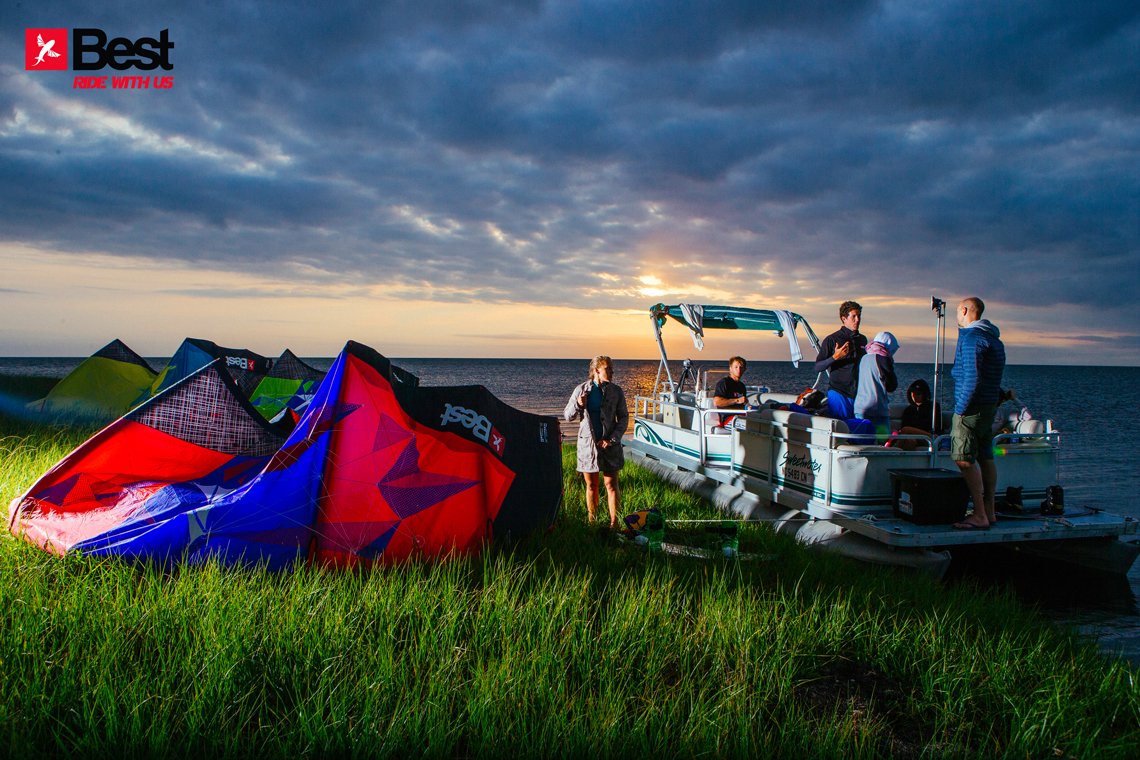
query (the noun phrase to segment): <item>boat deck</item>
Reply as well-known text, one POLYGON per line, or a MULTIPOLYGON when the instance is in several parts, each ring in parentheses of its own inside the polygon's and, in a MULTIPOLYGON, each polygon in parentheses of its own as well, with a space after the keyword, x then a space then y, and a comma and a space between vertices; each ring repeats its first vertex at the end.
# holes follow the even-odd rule
POLYGON ((1115 537, 1135 534, 1140 523, 1131 517, 1115 515, 1097 510, 1076 508, 1058 516, 1010 516, 998 515, 998 522, 986 530, 960 530, 948 525, 917 525, 898 518, 867 515, 857 518, 831 517, 830 521, 846 529, 865 535, 889 546, 906 547, 938 547, 1055 540, 1062 539, 1115 537))
MULTIPOLYGON (((806 516, 829 521, 840 527, 860 534, 891 547, 941 548, 954 546, 1017 543, 1087 538, 1114 538, 1137 534, 1140 522, 1129 516, 1121 516, 1095 509, 1071 506, 1060 516, 1004 516, 999 513, 998 522, 987 530, 960 530, 948 525, 917 525, 886 513, 843 514, 810 504, 787 505, 802 510, 806 516)), ((727 464, 700 463, 687 456, 663 449, 646 450, 645 446, 627 436, 623 443, 638 455, 648 457, 672 468, 692 473, 763 498, 771 492, 767 483, 735 471, 727 464)))

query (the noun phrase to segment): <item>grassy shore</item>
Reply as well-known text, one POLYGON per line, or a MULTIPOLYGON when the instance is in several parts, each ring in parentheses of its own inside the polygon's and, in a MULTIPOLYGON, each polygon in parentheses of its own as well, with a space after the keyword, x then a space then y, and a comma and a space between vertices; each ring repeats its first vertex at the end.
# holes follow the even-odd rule
MULTIPOLYGON (((286 575, 204 568, 166 570, 72 557, 61 561, 14 539, 0 540, 0 732, 8 756, 262 757, 266 756, 471 757, 521 756, 1058 757, 1135 757, 1140 741, 1140 686, 1126 665, 1099 655, 1094 645, 1046 625, 1010 598, 808 552, 759 525, 741 530, 741 550, 777 557, 753 562, 675 558, 626 545, 587 523, 572 449, 566 449, 566 504, 553 532, 491 549, 478 558, 414 563, 357 574, 306 568, 286 575)), ((87 433, 0 418, 0 499, 6 505, 87 433)), ((624 475, 626 509, 658 506, 671 519, 715 517, 707 506, 628 466, 624 475)), ((678 543, 701 543, 702 532, 673 534, 678 543)))

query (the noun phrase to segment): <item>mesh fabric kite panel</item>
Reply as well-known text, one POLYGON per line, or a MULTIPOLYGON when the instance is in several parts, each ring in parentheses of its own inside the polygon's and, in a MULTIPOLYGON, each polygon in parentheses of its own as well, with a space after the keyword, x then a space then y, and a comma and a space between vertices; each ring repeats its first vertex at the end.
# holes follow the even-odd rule
POLYGON ((245 406, 236 394, 232 378, 222 375, 223 370, 218 367, 211 367, 194 375, 159 398, 128 415, 128 419, 169 434, 189 443, 223 453, 250 456, 266 456, 275 452, 282 443, 280 434, 271 430, 259 416, 247 414, 245 406))
POLYGON ((267 376, 269 378, 280 378, 304 381, 319 381, 325 377, 326 373, 310 366, 294 355, 290 350, 286 349, 274 363, 267 376))
POLYGON ((138 365, 154 375, 154 371, 144 359, 127 346, 119 339, 116 339, 111 342, 95 353, 92 356, 138 365))

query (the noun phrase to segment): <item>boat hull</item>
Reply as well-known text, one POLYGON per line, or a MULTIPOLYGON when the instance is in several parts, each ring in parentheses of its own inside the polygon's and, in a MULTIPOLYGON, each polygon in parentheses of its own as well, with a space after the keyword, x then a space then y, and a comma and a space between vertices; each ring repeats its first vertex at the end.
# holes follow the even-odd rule
MULTIPOLYGON (((940 578, 949 564, 951 547, 988 544, 1022 548, 1027 553, 1110 572, 1126 573, 1140 552, 1140 542, 1125 539, 1136 534, 1137 521, 1098 511, 1072 509, 1065 515, 1045 518, 1003 519, 987 531, 959 531, 948 525, 921 526, 893 517, 889 469, 930 468, 932 457, 938 466, 956 468, 948 453, 896 452, 879 447, 829 446, 806 435, 802 441, 783 440, 738 429, 729 434, 705 436, 703 459, 699 434, 637 418, 633 438, 625 441, 631 460, 684 489, 705 498, 725 512, 745 519, 766 521, 808 545, 871 562, 912 567, 940 578)), ((1011 444, 998 458, 999 494, 1006 484, 1022 486, 1026 505, 1043 496, 1045 487, 1055 482, 1056 447, 1011 444)))

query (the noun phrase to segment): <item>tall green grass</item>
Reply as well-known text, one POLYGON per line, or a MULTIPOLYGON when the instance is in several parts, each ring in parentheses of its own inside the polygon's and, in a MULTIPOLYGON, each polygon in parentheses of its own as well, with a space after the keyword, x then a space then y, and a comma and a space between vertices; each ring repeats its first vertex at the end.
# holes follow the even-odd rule
MULTIPOLYGON (((1009 598, 809 552, 760 525, 741 532, 741 551, 778 555, 774 561, 695 560, 660 555, 625 544, 585 522, 584 493, 566 449, 566 504, 553 530, 470 557, 344 573, 309 567, 282 574, 219 568, 158 568, 73 557, 60 560, 14 539, 0 541, 0 743, 10 756, 259 757, 267 756, 468 757, 528 756, 1051 757, 1134 757, 1140 742, 1140 690, 1128 666, 1098 654, 1095 645, 1044 624, 1009 598)), ((6 505, 84 435, 62 429, 28 429, 0 419, 0 495, 6 505)), ((622 477, 626 510, 658 505, 671 518, 714 518, 707 505, 665 486, 645 472, 628 466, 622 477)), ((700 542, 697 531, 673 539, 700 542)))

